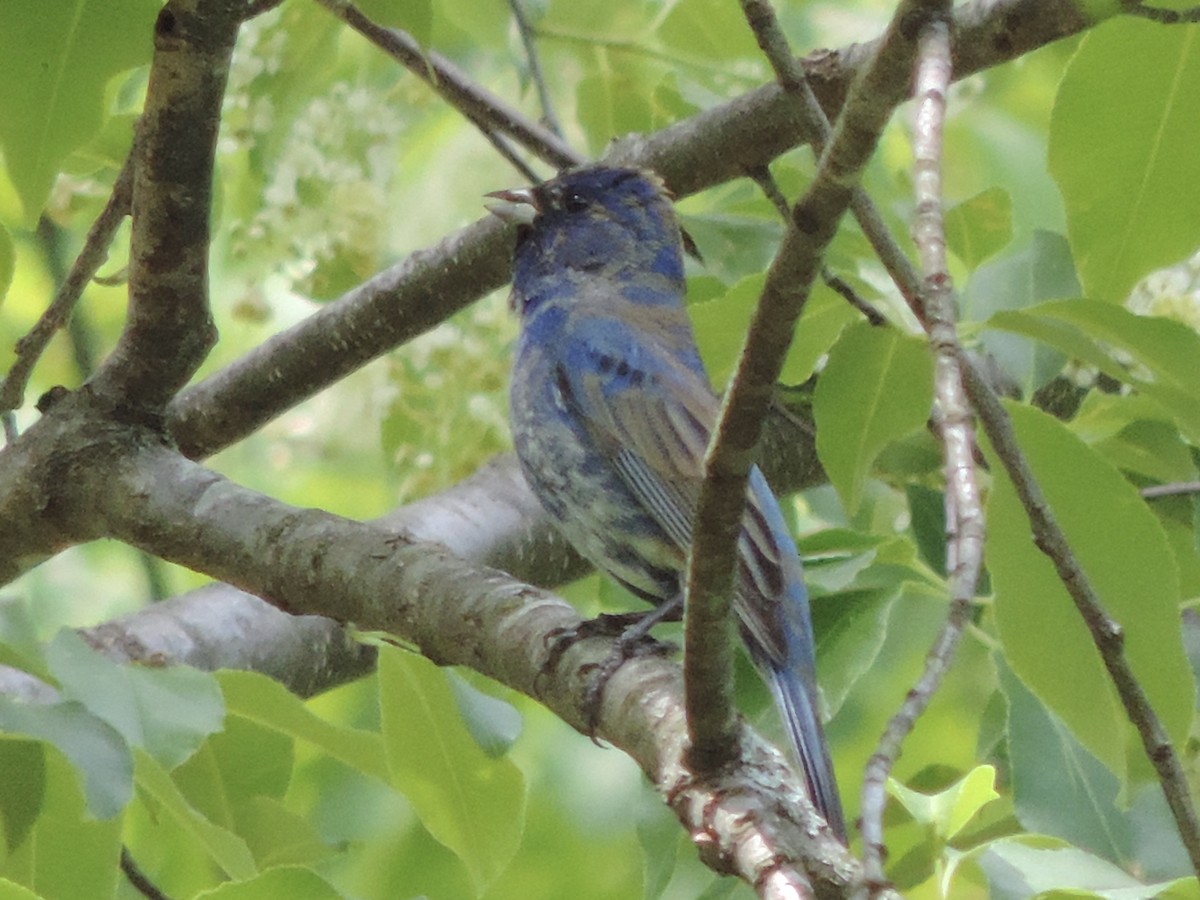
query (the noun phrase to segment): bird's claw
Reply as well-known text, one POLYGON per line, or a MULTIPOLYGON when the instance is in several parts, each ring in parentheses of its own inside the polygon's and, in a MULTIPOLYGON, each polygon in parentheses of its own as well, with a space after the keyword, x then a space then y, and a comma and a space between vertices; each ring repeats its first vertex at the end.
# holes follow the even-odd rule
POLYGON ((603 745, 596 736, 605 688, 609 681, 626 662, 634 658, 663 657, 673 654, 678 648, 676 644, 657 640, 639 628, 639 622, 634 622, 619 636, 611 652, 601 661, 584 667, 590 677, 582 706, 586 718, 588 736, 599 746, 603 745))
POLYGON ((636 657, 667 656, 678 650, 676 645, 653 638, 649 633, 649 628, 664 618, 659 609, 615 614, 603 614, 575 625, 554 629, 547 634, 545 640, 550 650, 539 677, 548 676, 555 672, 565 653, 579 641, 597 637, 615 639, 613 649, 602 661, 582 667, 580 671, 588 673, 589 681, 583 704, 589 735, 598 744, 595 734, 598 725, 604 690, 609 680, 625 662, 636 657))

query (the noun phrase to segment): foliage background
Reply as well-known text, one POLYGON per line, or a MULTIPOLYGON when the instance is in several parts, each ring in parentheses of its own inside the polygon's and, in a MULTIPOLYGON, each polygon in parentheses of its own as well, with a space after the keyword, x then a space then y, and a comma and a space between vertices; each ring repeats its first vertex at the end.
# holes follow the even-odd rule
MULTIPOLYGON (((0 609, 1 661, 50 677, 67 699, 45 720, 0 697, 0 813, 4 826, 0 897, 136 897, 115 866, 122 844, 167 896, 690 897, 749 896, 749 889, 701 868, 686 838, 626 757, 594 746, 530 700, 384 645, 377 673, 306 702, 249 673, 125 671, 93 657, 67 629, 102 622, 202 584, 204 578, 111 541, 66 550, 5 589, 0 609)), ((1144 501, 1135 488, 1195 480, 1200 421, 1200 282, 1188 258, 1200 243, 1200 62, 1194 30, 1118 19, 961 82, 953 89, 945 159, 951 242, 966 336, 994 354, 1026 398, 1064 391, 1081 404, 1060 422, 1014 405, 1019 433, 1085 563, 1130 635, 1128 650, 1178 745, 1189 751, 1200 640, 1192 607, 1200 594, 1195 495, 1144 501)), ((989 583, 952 674, 905 747, 889 822, 890 874, 909 897, 1025 896, 1056 888, 1141 891, 1189 873, 1158 787, 1054 578, 1038 566, 1010 490, 998 478, 989 496, 989 583)), ((481 216, 481 194, 522 180, 456 111, 314 3, 291 1, 243 26, 225 104, 218 157, 211 296, 222 339, 199 374, 212 373, 384 267, 481 216)), ((937 445, 925 430, 929 362, 901 303, 854 225, 843 225, 828 265, 902 328, 887 335, 868 328, 826 287, 816 289, 783 378, 800 386, 814 373, 818 447, 832 483, 797 496, 791 511, 809 569, 832 748, 852 821, 859 776, 885 722, 912 683, 945 609, 937 445)), ((47 304, 124 161, 145 87, 155 0, 16 2, 0 6, 0 369, 47 304)), ((287 502, 365 520, 455 484, 508 445, 504 395, 514 326, 499 292, 272 422, 207 463, 237 482, 287 502)), ((735 4, 708 0, 547 0, 526 5, 568 142, 595 155, 625 132, 652 132, 772 78, 735 4)), ((696 329, 716 384, 726 379, 782 225, 754 184, 742 179, 682 200, 678 209, 708 264, 689 273, 696 329)), ((509 7, 498 0, 372 0, 361 8, 451 59, 475 79, 537 117, 537 100, 509 7)), ((37 419, 32 400, 56 384, 77 386, 117 338, 124 320, 124 286, 94 283, 36 371, 17 425, 37 419)), ((870 40, 888 21, 890 2, 791 2, 778 9, 797 52, 870 40)), ((866 184, 899 235, 911 216, 909 125, 903 109, 887 132, 866 184)), ((588 613, 630 602, 593 575, 563 590, 588 613)), ((777 160, 774 175, 793 198, 814 170, 804 147, 777 160)), ((744 678, 743 705, 769 734, 776 728, 759 684, 744 678)), ((118 274, 129 247, 124 225, 102 274, 118 274)), ((1197 896, 1195 880, 1174 883, 1171 896, 1197 896)))

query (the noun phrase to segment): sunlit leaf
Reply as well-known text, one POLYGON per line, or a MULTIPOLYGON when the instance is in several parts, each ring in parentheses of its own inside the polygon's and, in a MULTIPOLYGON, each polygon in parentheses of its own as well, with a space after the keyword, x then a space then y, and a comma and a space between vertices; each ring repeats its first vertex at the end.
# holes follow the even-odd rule
POLYGON ((1087 297, 1100 300, 1121 301, 1137 281, 1152 270, 1189 256, 1200 243, 1200 223, 1193 211, 1200 207, 1200 156, 1194 150, 1200 142, 1200 42, 1195 28, 1168 28, 1129 17, 1087 33, 1062 80, 1050 125, 1049 165, 1066 202, 1069 236, 1087 297))
POLYGON ((1200 366, 1195 365, 1200 356, 1200 334, 1176 321, 1152 316, 1139 316, 1112 304, 1088 300, 1049 301, 1026 310, 998 313, 991 318, 989 325, 1033 337, 1134 386, 1161 404, 1176 420, 1180 428, 1193 443, 1200 443, 1200 366))
POLYGON ((817 449, 822 462, 848 511, 857 510, 865 481, 876 457, 887 444, 921 427, 930 415, 932 387, 932 359, 925 343, 892 330, 861 323, 846 330, 837 342, 815 391, 813 410, 817 426, 817 449))
POLYGON ((218 676, 228 710, 262 726, 310 743, 352 768, 386 782, 389 778, 383 743, 378 734, 339 727, 316 716, 307 709, 302 701, 276 681, 251 672, 223 671, 218 676))
POLYGON ((1012 238, 1013 229, 1011 196, 1001 188, 990 188, 947 210, 945 216, 946 245, 973 270, 982 262, 1002 249, 1012 238))
POLYGON ((257 871, 257 866, 245 842, 239 836, 213 823, 190 804, 174 783, 169 773, 157 762, 142 751, 136 751, 136 777, 139 790, 152 797, 183 831, 187 832, 200 847, 233 879, 251 878, 257 871))
POLYGON ((491 759, 477 744, 462 721, 444 675, 430 661, 398 649, 381 646, 379 664, 381 719, 393 783, 410 802, 428 831, 460 858, 480 891, 506 868, 521 842, 526 791, 521 773, 508 759, 491 759))
POLYGON ((113 75, 149 61, 152 49, 152 25, 161 5, 155 0, 64 0, 48 4, 32 0, 10 0, 0 5, 0 140, 9 172, 23 203, 27 222, 36 220, 62 161, 97 132, 104 118, 104 86, 113 75))
POLYGON ((230 882, 195 896, 209 900, 274 900, 285 897, 289 900, 341 900, 346 896, 311 869, 299 866, 285 866, 267 870, 245 881, 230 882))
MULTIPOLYGON (((1073 551, 1106 608, 1124 629, 1124 653, 1172 739, 1183 740, 1190 722, 1195 696, 1180 637, 1178 572, 1161 526, 1131 484, 1061 423, 1030 407, 1009 403, 1008 408, 1022 448, 1073 551)), ((1010 481, 992 454, 989 462, 996 479, 988 507, 987 556, 996 592, 996 618, 1008 663, 1034 693, 1063 720, 1083 745, 1121 778, 1126 776, 1126 740, 1113 738, 1129 727, 1101 659, 1080 617, 1048 559, 1029 540, 1029 525, 1010 481)))

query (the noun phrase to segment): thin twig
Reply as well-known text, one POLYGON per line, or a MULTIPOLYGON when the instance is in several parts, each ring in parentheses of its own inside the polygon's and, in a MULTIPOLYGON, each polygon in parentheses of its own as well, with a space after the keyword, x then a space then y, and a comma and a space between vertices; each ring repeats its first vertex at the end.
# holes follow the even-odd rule
POLYGON ((0 412, 12 411, 22 405, 32 371, 52 337, 68 320, 85 287, 108 258, 108 249, 117 230, 129 211, 132 192, 133 156, 132 150, 117 176, 105 206, 90 228, 80 252, 67 275, 59 286, 52 301, 30 331, 17 342, 15 361, 0 386, 0 412))
MULTIPOLYGON (((736 562, 736 535, 744 510, 748 477, 761 431, 794 329, 827 248, 892 110, 873 98, 882 81, 907 68, 915 48, 907 36, 909 20, 922 14, 917 3, 901 2, 890 26, 848 97, 836 129, 823 152, 815 178, 790 215, 791 224, 771 266, 734 375, 725 396, 705 461, 705 479, 699 498, 687 575, 684 670, 690 736, 696 752, 708 759, 719 759, 728 752, 732 714, 732 654, 690 653, 690 649, 711 643, 711 636, 731 629, 731 588, 736 562)), ((763 31, 779 31, 770 6, 761 0, 742 0, 743 11, 765 46, 772 38, 763 31)))
POLYGON ((371 19, 349 0, 315 0, 322 6, 423 80, 445 100, 475 125, 486 132, 494 131, 508 136, 543 160, 558 168, 577 165, 585 159, 553 132, 529 119, 504 101, 469 78, 448 60, 435 52, 424 50, 411 35, 401 30, 383 27, 371 19))
POLYGON ((1139 492, 1142 497, 1149 499, 1180 495, 1200 493, 1200 481, 1189 481, 1187 482, 1176 482, 1142 488, 1139 492))
POLYGON ((127 847, 122 845, 120 855, 120 868, 133 888, 149 900, 169 900, 168 895, 164 894, 142 871, 130 853, 127 847))
MULTIPOLYGON (((831 134, 831 124, 807 79, 800 63, 791 52, 784 34, 767 0, 743 0, 742 7, 764 53, 770 62, 780 86, 784 88, 802 122, 816 153, 821 154, 831 134)), ((888 229, 870 197, 861 187, 855 187, 851 201, 851 209, 869 242, 908 304, 918 318, 923 314, 919 297, 920 279, 908 258, 888 229)))
POLYGON ((975 468, 975 441, 959 363, 962 350, 955 327, 955 298, 947 264, 942 203, 941 167, 946 98, 952 72, 949 31, 944 17, 950 12, 950 0, 944 0, 921 32, 916 85, 918 107, 914 146, 917 219, 913 228, 924 274, 922 296, 930 342, 935 356, 935 412, 945 456, 947 547, 946 567, 949 578, 950 605, 947 617, 925 660, 922 675, 888 723, 863 777, 860 826, 864 842, 864 862, 870 882, 885 883, 883 825, 887 780, 904 741, 936 692, 949 668, 967 622, 982 565, 984 520, 975 468))
POLYGON ((821 276, 826 286, 842 297, 846 302, 863 315, 872 326, 878 327, 888 324, 887 319, 870 304, 857 293, 851 285, 827 267, 822 267, 821 276))
MULTIPOLYGON (((825 284, 845 299, 850 305, 863 314, 872 325, 879 326, 886 324, 886 319, 854 291, 853 287, 826 267, 822 267, 821 278, 825 284)), ((747 175, 757 184, 780 215, 786 226, 791 216, 790 205, 778 185, 768 166, 748 168, 747 175)))
POLYGON ((542 110, 541 120, 550 131, 561 138, 563 132, 554 110, 553 105, 541 66, 534 33, 526 15, 522 0, 509 0, 509 5, 512 11, 525 51, 529 66, 530 76, 536 88, 542 110))

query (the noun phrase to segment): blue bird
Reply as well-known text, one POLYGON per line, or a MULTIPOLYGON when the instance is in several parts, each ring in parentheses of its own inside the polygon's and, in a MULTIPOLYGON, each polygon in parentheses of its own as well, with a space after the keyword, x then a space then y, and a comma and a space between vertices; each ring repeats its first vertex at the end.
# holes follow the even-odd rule
MULTIPOLYGON (((504 203, 491 207, 503 219, 521 222, 514 257, 512 304, 522 319, 510 391, 511 429, 525 479, 565 536, 583 556, 638 596, 659 607, 678 605, 703 471, 703 458, 720 408, 698 352, 684 304, 685 286, 680 229, 661 180, 637 169, 595 166, 572 171, 536 187, 490 194, 504 203)), ((739 545, 735 608, 744 645, 769 684, 818 809, 843 842, 846 834, 838 793, 818 712, 812 628, 801 562, 777 501, 759 469, 752 469, 739 545)))

